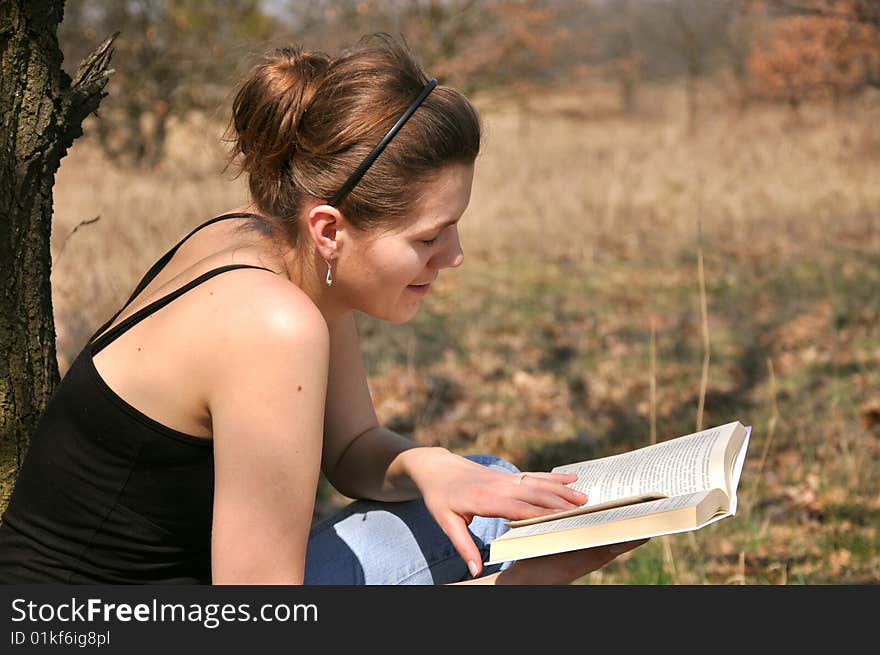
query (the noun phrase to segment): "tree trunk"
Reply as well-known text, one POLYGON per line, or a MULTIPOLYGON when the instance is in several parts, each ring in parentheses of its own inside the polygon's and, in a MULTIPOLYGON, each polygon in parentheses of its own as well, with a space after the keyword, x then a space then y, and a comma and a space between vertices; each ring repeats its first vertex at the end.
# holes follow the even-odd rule
POLYGON ((75 139, 82 134, 82 121, 98 107, 111 72, 107 68, 112 52, 113 35, 82 63, 73 81, 61 68, 63 58, 55 35, 63 14, 64 0, 4 0, 0 6, 0 167, 0 365, 0 511, 4 510, 28 445, 30 436, 59 380, 50 281, 51 266, 50 241, 55 171, 75 139))

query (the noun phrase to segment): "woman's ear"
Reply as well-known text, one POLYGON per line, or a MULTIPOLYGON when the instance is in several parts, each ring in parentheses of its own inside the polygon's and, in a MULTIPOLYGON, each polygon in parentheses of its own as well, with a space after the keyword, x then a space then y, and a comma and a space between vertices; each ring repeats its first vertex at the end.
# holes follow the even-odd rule
POLYGON ((321 257, 326 260, 331 260, 335 258, 340 244, 337 238, 342 224, 342 215, 336 208, 329 205, 317 205, 310 210, 307 219, 307 226, 308 232, 321 257))

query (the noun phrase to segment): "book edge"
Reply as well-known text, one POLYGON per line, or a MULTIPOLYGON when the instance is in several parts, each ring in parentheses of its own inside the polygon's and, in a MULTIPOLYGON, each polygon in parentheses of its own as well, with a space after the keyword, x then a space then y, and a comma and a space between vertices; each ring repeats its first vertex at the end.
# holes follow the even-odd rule
MULTIPOLYGON (((586 545, 580 544, 572 547, 554 548, 519 556, 514 558, 491 559, 484 564, 488 565, 496 564, 517 559, 525 559, 604 546, 629 541, 695 531, 699 530, 711 524, 734 515, 729 508, 721 508, 720 512, 709 517, 704 521, 695 525, 671 529, 664 529, 652 532, 643 532, 622 538, 618 537, 602 540, 586 545)), ((514 542, 520 539, 528 539, 539 535, 523 535, 508 539, 514 542)), ((657 514, 649 514, 634 518, 624 520, 638 522, 640 520, 657 514)), ((726 491, 717 488, 706 492, 707 494, 717 491, 726 497, 726 491)), ((490 543, 490 559, 492 556, 492 545, 505 535, 502 535, 490 543)), ((693 509, 696 513, 697 505, 692 507, 679 509, 693 509)), ((576 527, 569 530, 584 529, 576 527)), ((612 525, 617 522, 607 524, 612 525)), ((553 534, 553 532, 543 534, 553 534)))

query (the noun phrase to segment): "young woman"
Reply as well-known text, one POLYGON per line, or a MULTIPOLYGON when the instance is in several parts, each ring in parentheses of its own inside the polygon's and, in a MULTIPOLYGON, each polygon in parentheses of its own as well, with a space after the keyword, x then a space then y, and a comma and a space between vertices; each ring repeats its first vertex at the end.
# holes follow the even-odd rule
POLYGON ((154 264, 120 310, 97 331, 67 371, 34 436, 0 529, 0 580, 7 582, 329 584, 566 583, 603 565, 637 543, 484 567, 489 542, 504 531, 504 519, 528 518, 584 503, 585 497, 566 486, 575 477, 522 472, 492 456, 463 457, 442 448, 420 447, 377 423, 362 365, 353 315, 356 310, 393 323, 410 320, 442 270, 463 263, 457 225, 468 204, 480 137, 480 119, 462 94, 429 80, 405 47, 385 35, 373 35, 335 58, 294 48, 277 51, 256 66, 234 97, 232 122, 233 154, 248 180, 252 203, 204 222, 154 264), (311 525, 319 471, 343 494, 360 500, 317 525, 311 525))

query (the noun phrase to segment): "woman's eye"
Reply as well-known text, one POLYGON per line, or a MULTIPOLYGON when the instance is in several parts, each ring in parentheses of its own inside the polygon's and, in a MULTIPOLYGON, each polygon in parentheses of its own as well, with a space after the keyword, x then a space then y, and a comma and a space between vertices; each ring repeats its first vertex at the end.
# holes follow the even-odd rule
POLYGON ((430 239, 425 239, 421 240, 422 243, 426 245, 431 245, 437 242, 439 235, 436 236, 430 239))

